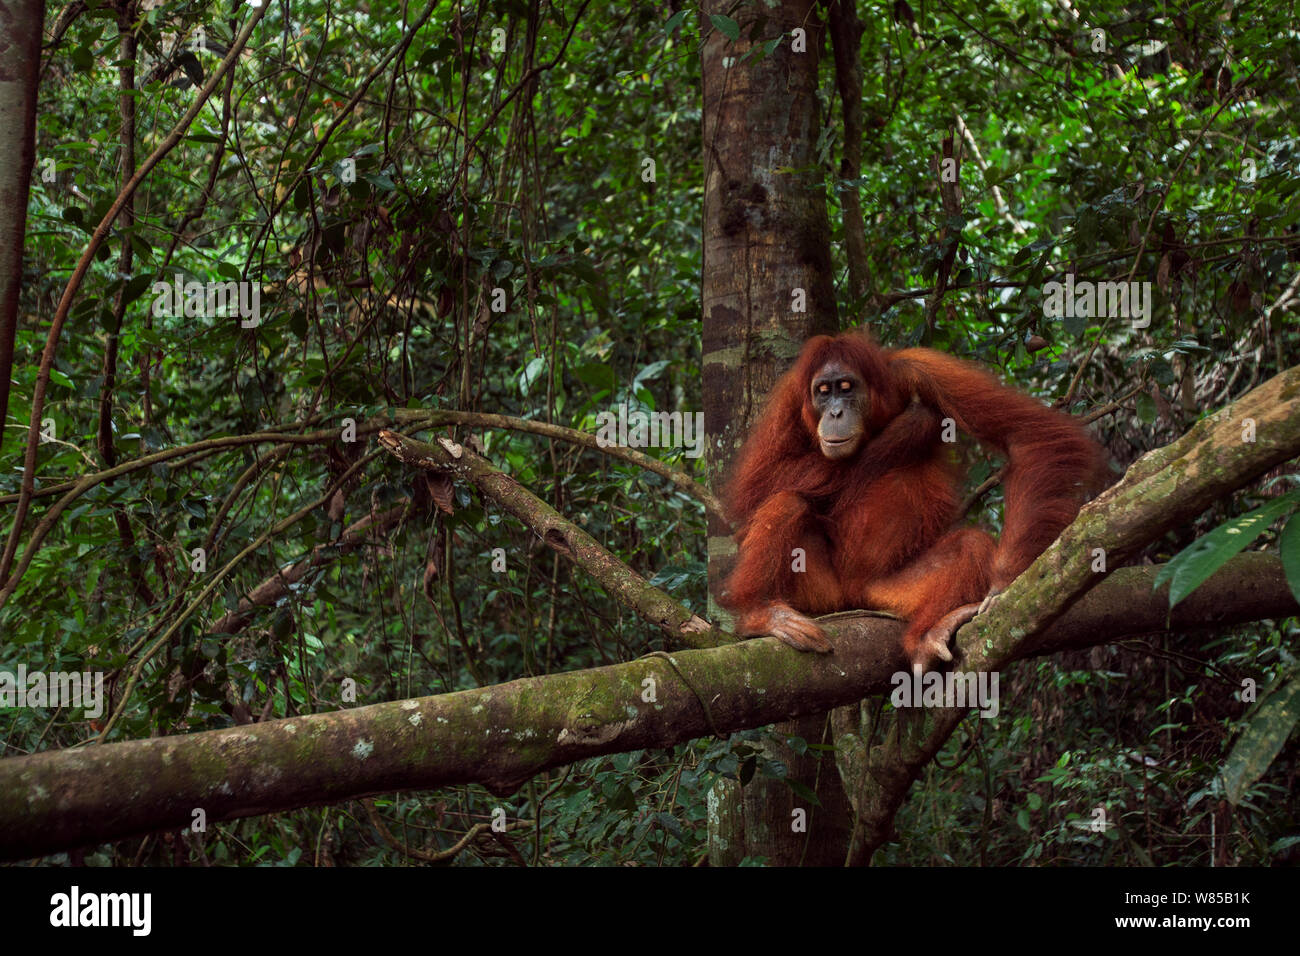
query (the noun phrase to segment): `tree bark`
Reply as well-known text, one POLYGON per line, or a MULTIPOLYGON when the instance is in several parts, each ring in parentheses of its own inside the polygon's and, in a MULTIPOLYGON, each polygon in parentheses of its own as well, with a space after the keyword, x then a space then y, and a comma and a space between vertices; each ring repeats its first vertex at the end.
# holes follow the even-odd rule
MULTIPOLYGON (((702 56, 705 187, 702 292, 705 414, 708 462, 716 488, 771 388, 810 335, 838 330, 825 198, 817 168, 816 145, 821 126, 817 71, 825 28, 810 0, 790 0, 775 6, 739 7, 711 0, 703 6, 706 16, 737 16, 741 33, 734 42, 716 25, 705 39, 702 56), (779 39, 769 54, 754 48, 779 39)), ((759 776, 745 786, 743 813, 721 806, 737 792, 727 787, 711 796, 711 860, 716 865, 737 863, 746 856, 762 856, 775 865, 839 862, 844 850, 830 839, 809 840, 809 832, 792 831, 793 791, 783 783, 759 776)), ((816 788, 822 807, 805 807, 809 816, 842 821, 848 802, 830 763, 774 742, 766 757, 783 761, 793 776, 816 788)), ((709 578, 713 587, 723 579, 735 557, 726 521, 709 519, 709 578)), ((825 717, 818 716, 777 730, 815 742, 824 735, 825 717)), ((709 618, 715 622, 727 616, 711 601, 709 618)))
MULTIPOLYGON (((626 664, 510 682, 486 688, 179 736, 154 738, 0 760, 0 859, 23 859, 153 831, 189 827, 198 808, 213 822, 397 790, 432 788, 477 782, 504 796, 542 770, 609 753, 672 745, 712 733, 725 734, 827 709, 892 690, 894 675, 910 673, 900 648, 900 623, 871 615, 842 615, 823 621, 836 651, 830 655, 799 654, 770 637, 711 649, 652 655, 626 664)), ((1108 643, 1166 627, 1167 596, 1150 588, 1158 566, 1119 570, 1040 636, 1033 654, 1108 643)), ((1300 613, 1276 557, 1256 553, 1238 556, 1170 614, 1169 628, 1213 627, 1300 613)), ((811 846, 839 836, 812 816, 806 839, 811 846)))
POLYGON ((5 51, 0 66, 0 141, 3 145, 3 154, 10 157, 0 174, 0 249, 4 253, 0 264, 0 450, 3 445, 14 359, 20 295, 22 283, 22 258, 30 179, 35 157, 35 124, 44 6, 43 0, 0 3, 0 47, 5 51))

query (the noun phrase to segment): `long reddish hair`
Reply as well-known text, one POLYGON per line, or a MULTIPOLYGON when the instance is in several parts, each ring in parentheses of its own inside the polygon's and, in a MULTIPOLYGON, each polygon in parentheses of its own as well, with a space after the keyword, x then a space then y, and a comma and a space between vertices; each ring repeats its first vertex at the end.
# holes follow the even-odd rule
POLYGON ((817 437, 818 416, 812 402, 811 383, 814 374, 833 360, 857 371, 869 393, 866 440, 901 413, 910 397, 889 372, 886 353, 864 334, 848 334, 835 337, 820 335, 807 341, 793 367, 778 381, 733 466, 723 493, 730 518, 740 526, 760 503, 776 491, 792 491, 812 497, 835 495, 853 475, 851 464, 827 460, 820 452, 817 437))

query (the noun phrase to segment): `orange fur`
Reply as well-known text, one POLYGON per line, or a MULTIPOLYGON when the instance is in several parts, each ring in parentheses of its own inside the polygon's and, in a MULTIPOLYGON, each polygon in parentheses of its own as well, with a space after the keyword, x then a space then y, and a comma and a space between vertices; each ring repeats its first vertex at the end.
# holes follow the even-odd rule
POLYGON ((1084 496, 1099 487, 1105 474, 1105 455, 1078 421, 1004 385, 977 365, 928 349, 883 350, 862 333, 811 338, 791 370, 778 383, 739 457, 724 493, 730 515, 737 524, 738 558, 721 595, 724 605, 738 612, 741 635, 775 634, 803 651, 828 649, 819 627, 802 616, 856 608, 887 609, 908 620, 903 648, 916 666, 929 666, 946 636, 929 634, 951 612, 1011 583, 1074 517, 1084 496), (1006 456, 1004 530, 998 542, 976 528, 954 528, 961 476, 939 434, 944 419, 1006 456), (852 459, 834 461, 822 456, 816 439, 817 415, 809 396, 812 377, 831 360, 854 368, 867 385, 866 442, 852 459), (793 570, 792 550, 803 548, 805 569, 793 570))

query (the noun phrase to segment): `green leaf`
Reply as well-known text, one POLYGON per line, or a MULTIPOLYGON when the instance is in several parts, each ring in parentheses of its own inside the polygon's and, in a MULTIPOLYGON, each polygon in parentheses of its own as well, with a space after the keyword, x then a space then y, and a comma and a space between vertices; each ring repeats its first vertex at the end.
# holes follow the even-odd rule
POLYGON ((123 295, 125 304, 132 303, 152 287, 153 277, 150 273, 135 276, 126 283, 123 295))
POLYGON ((656 812, 653 818, 660 826, 679 839, 683 838, 683 832, 679 821, 669 813, 663 812, 656 812))
POLYGON ((201 86, 205 78, 204 70, 196 55, 188 50, 181 53, 178 61, 183 71, 194 86, 201 86))
POLYGON ((742 786, 748 784, 753 777, 757 767, 757 760, 755 756, 751 756, 742 762, 738 772, 739 781, 742 786))
POLYGON ((1276 687, 1261 702, 1228 757, 1221 771, 1228 800, 1234 806, 1240 802, 1248 789, 1263 776, 1285 744, 1300 717, 1300 681, 1293 669, 1284 676, 1276 687))
POLYGON ((787 777, 783 780, 796 795, 802 800, 816 807, 821 807, 820 801, 817 797, 815 792, 806 785, 797 780, 787 777))
POLYGON ((710 20, 713 26, 734 42, 739 39, 739 24, 734 20, 721 14, 710 14, 710 20))
POLYGON ((1170 608, 1179 603, 1231 558, 1244 549, 1261 534, 1279 517, 1295 509, 1300 500, 1300 489, 1237 518, 1232 519, 1195 541, 1172 559, 1157 576, 1153 587, 1158 588, 1166 582, 1170 583, 1170 608))
POLYGON ((600 277, 590 262, 583 258, 577 258, 567 264, 566 270, 577 276, 584 281, 593 285, 598 285, 601 281, 600 277))
POLYGON ((1148 370, 1158 384, 1168 387, 1174 384, 1175 378, 1172 364, 1162 356, 1154 356, 1149 364, 1148 370))
POLYGON ((599 363, 588 363, 574 367, 572 371, 575 377, 585 384, 595 388, 614 389, 617 385, 617 379, 614 372, 608 365, 599 363))
POLYGON ((94 65, 94 57, 88 45, 83 45, 69 51, 69 57, 74 66, 79 70, 88 72, 92 70, 94 65))
POLYGON ((689 8, 685 8, 674 14, 664 25, 663 29, 666 34, 670 34, 674 31, 683 23, 686 16, 689 12, 689 8))
POLYGON ((1270 855, 1279 855, 1284 851, 1295 845, 1300 844, 1300 835, 1290 835, 1282 838, 1274 842, 1269 848, 1270 855))
POLYGON ((645 382, 653 380, 672 364, 669 360, 658 360, 645 366, 637 373, 632 386, 634 390, 645 382))
POLYGON ((636 797, 632 790, 625 785, 620 784, 607 804, 610 809, 630 813, 639 809, 636 797))
POLYGON ((1300 602, 1300 516, 1293 515, 1288 521, 1278 539, 1278 550, 1286 579, 1293 596, 1300 602))
POLYGON ((519 377, 520 394, 527 395, 534 384, 546 368, 546 360, 541 357, 534 357, 527 365, 519 377))

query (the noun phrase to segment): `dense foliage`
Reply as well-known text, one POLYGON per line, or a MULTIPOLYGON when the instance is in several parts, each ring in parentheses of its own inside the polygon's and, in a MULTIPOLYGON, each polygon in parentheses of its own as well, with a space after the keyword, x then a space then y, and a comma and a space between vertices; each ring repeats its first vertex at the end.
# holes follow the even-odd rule
MULTIPOLYGON (((373 427, 397 408, 464 409, 595 431, 597 413, 615 408, 700 409, 701 31, 734 31, 734 20, 639 3, 328 4, 271 5, 235 69, 137 192, 133 220, 117 219, 77 295, 56 356, 38 461, 38 491, 160 452, 183 452, 88 486, 38 530, 68 487, 34 500, 18 554, 21 579, 0 610, 0 668, 101 669, 110 674, 111 712, 99 721, 28 708, 0 716, 6 756, 85 742, 146 737, 339 708, 341 681, 355 679, 361 704, 636 658, 664 641, 511 517, 459 485, 445 514, 420 476, 373 450, 373 427), (260 325, 159 305, 155 283, 249 281, 262 290, 260 325), (318 563, 273 602, 231 617, 252 589, 313 553, 318 563), (341 545, 356 521, 401 507, 399 516, 341 545), (182 451, 205 439, 258 434, 266 441, 182 451), (354 443, 338 440, 348 419, 361 429, 354 443)), ((1285 3, 1094 4, 1081 21, 1063 3, 862 4, 865 138, 860 176, 839 175, 843 133, 830 56, 822 57, 827 125, 821 144, 844 324, 864 318, 885 343, 922 342, 982 360, 1045 397, 1063 396, 1082 364, 1073 410, 1114 406, 1096 425, 1120 468, 1300 357, 1294 301, 1273 310, 1300 262, 1298 138, 1300 24, 1285 3), (1043 283, 1068 272, 1155 284, 1150 327, 1042 318, 1043 283), (850 294, 837 214, 844 190, 858 190, 865 212, 870 297, 850 294), (968 128, 960 215, 944 213, 932 164, 941 139, 968 128), (958 237, 957 262, 938 310, 926 314, 935 276, 958 237)), ((1219 778, 1251 713, 1239 699, 1242 677, 1283 688, 1294 679, 1294 622, 1266 622, 1234 631, 1153 638, 1021 665, 1005 679, 1001 717, 968 724, 901 812, 891 863, 1261 863, 1290 858, 1298 841, 1294 739, 1233 808, 1219 778), (1100 805, 1115 824, 1101 839, 1079 825, 1100 805)), ((204 841, 130 840, 90 856, 90 861, 392 864, 436 857, 499 806, 523 826, 454 857, 461 862, 692 864, 704 850, 706 794, 714 775, 781 774, 755 751, 758 731, 721 742, 610 757, 538 779, 504 802, 473 786, 215 824, 204 841)), ((133 117, 136 165, 160 145, 220 61, 248 10, 215 3, 140 4, 133 19, 135 90, 122 97, 124 42, 116 5, 92 2, 49 10, 13 401, 5 425, 0 494, 12 512, 40 352, 72 269, 125 180, 122 109, 133 117)), ((661 477, 609 456, 518 430, 446 427, 698 614, 706 613, 704 509, 661 477)), ((1148 551, 1162 562, 1225 519, 1284 494, 1295 478, 1281 471, 1148 551)), ((645 451, 708 480, 680 447, 645 451)), ((997 492, 984 498, 984 520, 997 526, 997 492)), ((997 465, 977 460, 972 486, 997 465)))

